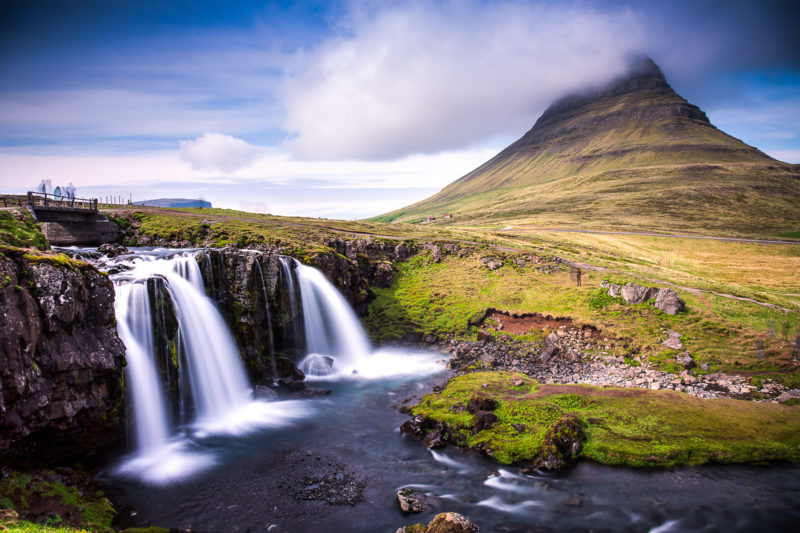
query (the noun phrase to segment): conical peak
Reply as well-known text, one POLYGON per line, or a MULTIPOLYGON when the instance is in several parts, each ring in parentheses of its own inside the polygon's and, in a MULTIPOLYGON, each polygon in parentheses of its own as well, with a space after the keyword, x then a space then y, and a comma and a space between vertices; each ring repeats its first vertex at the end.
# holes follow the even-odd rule
POLYGON ((651 58, 645 55, 637 55, 630 59, 627 73, 613 80, 602 88, 569 95, 556 101, 548 107, 537 122, 537 124, 543 124, 548 122, 558 115, 600 99, 630 93, 651 90, 660 90, 675 94, 667 82, 665 77, 661 70, 651 58))

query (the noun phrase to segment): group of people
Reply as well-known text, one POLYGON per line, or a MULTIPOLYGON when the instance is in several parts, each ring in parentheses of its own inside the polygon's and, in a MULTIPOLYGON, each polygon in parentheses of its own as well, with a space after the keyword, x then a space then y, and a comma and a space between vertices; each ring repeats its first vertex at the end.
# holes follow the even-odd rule
POLYGON ((74 201, 77 189, 70 180, 68 185, 64 187, 60 186, 53 188, 51 179, 43 179, 37 187, 37 192, 48 194, 49 193, 53 194, 57 200, 67 199, 70 201, 74 201))

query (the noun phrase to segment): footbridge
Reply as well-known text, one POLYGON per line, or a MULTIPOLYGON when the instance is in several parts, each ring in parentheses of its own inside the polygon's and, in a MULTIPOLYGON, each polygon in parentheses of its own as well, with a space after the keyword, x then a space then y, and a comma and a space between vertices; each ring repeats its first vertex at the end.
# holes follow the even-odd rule
POLYGON ((97 245, 115 241, 124 235, 124 231, 115 223, 99 211, 97 198, 78 198, 48 193, 34 192, 27 192, 27 207, 36 220, 41 223, 43 232, 51 245, 65 246, 80 245, 97 245))

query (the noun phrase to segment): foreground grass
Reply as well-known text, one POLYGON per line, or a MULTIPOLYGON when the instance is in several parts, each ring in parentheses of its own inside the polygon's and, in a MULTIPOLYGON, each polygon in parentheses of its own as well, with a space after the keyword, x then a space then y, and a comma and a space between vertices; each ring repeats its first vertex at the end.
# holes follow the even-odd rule
POLYGON ((483 450, 504 464, 531 461, 540 452, 544 435, 549 426, 565 413, 577 414, 587 437, 580 456, 605 464, 640 466, 670 466, 679 464, 740 463, 800 460, 800 408, 727 399, 703 400, 682 393, 639 389, 599 388, 585 385, 541 385, 523 375, 500 372, 478 372, 452 378, 442 392, 426 395, 411 412, 450 424, 463 437, 465 445, 483 450), (491 428, 474 433, 471 429, 473 416, 464 409, 472 395, 488 395, 500 401, 494 413, 500 421, 491 428), (524 425, 523 431, 513 428, 512 424, 524 425))

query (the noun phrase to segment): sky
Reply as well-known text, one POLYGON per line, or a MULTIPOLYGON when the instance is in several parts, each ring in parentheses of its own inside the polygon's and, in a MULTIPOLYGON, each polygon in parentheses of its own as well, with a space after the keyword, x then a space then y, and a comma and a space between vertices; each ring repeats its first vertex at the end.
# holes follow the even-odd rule
POLYGON ((483 163, 527 131, 552 100, 568 93, 602 85, 624 72, 630 54, 649 54, 661 68, 675 91, 705 111, 714 125, 780 160, 800 164, 800 4, 793 1, 680 0, 666 1, 413 1, 311 2, 164 0, 3 0, 0 4, 0 193, 22 193, 49 177, 56 184, 75 183, 79 197, 116 195, 137 200, 167 197, 202 198, 216 206, 277 214, 351 219, 376 215, 421 200, 483 163))

